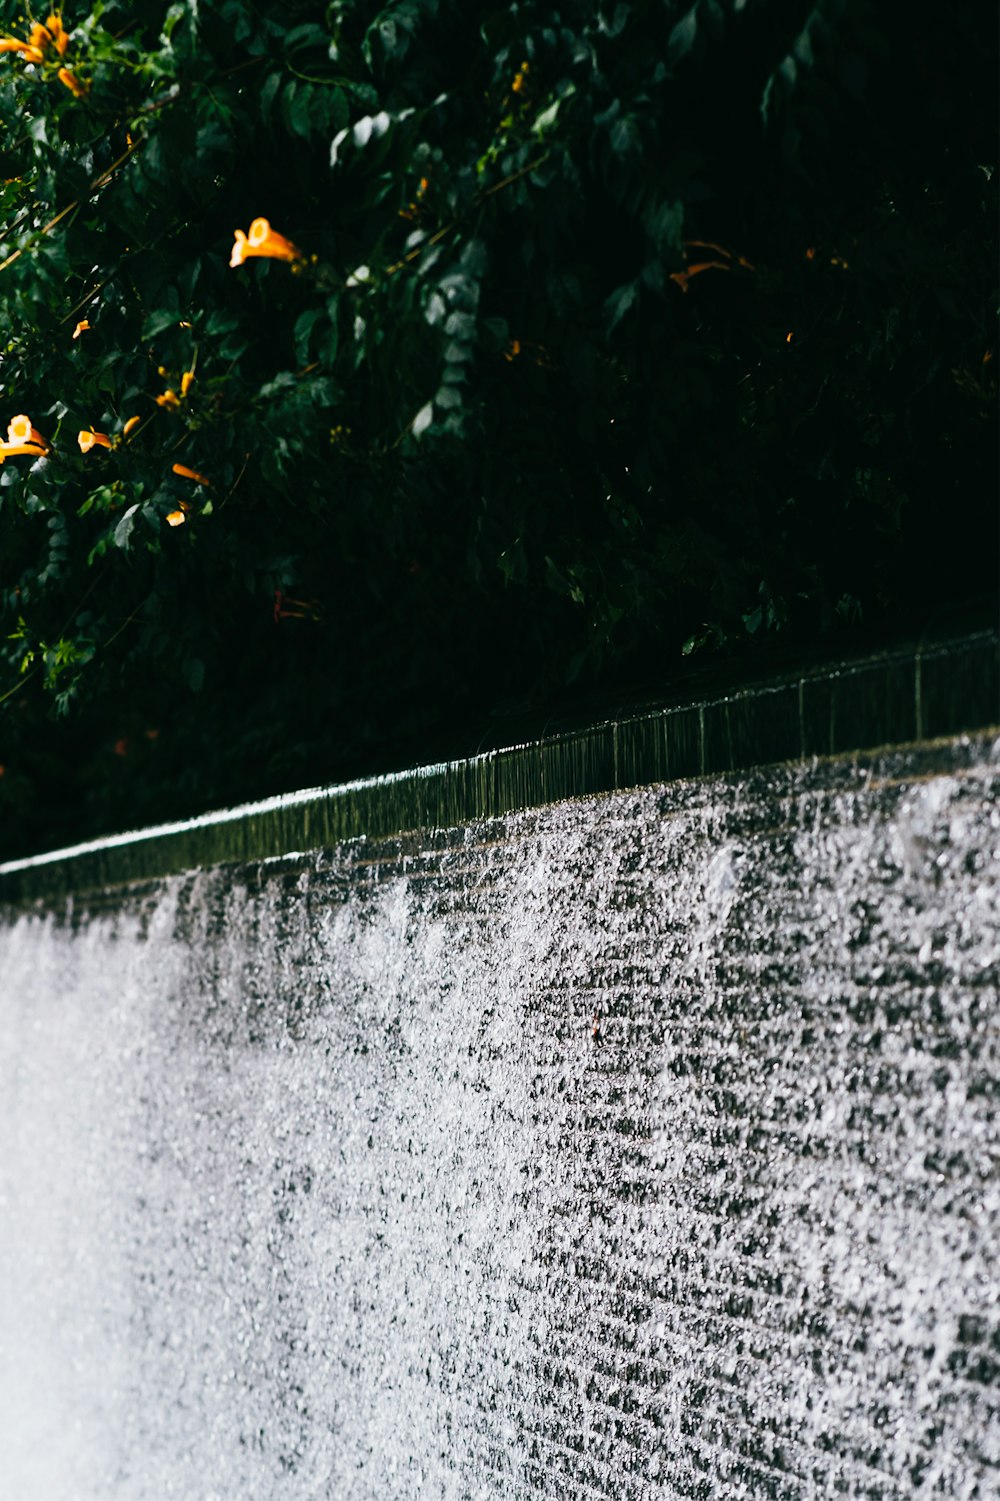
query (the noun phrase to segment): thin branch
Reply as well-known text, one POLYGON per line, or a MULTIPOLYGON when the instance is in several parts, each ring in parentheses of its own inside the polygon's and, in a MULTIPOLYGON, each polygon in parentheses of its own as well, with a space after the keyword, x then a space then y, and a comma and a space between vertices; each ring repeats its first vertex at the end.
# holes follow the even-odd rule
MULTIPOLYGON (((419 258, 425 250, 438 243, 457 227, 464 215, 454 219, 405 255, 397 262, 387 268, 386 274, 392 274, 419 258)), ((529 163, 479 194, 475 202, 466 213, 472 212, 480 207, 483 201, 523 178, 546 161, 549 153, 545 152, 542 156, 529 163)))
POLYGON ((491 196, 517 181, 542 165, 548 159, 549 153, 546 151, 539 157, 486 190, 480 196, 482 200, 491 196))
POLYGON ((242 480, 249 464, 251 455, 246 453, 243 465, 238 475, 219 504, 220 510, 229 500, 242 480))
MULTIPOLYGON (((40 237, 46 236, 65 218, 80 206, 93 193, 98 191, 108 183, 116 172, 136 150, 141 141, 133 141, 123 154, 90 184, 87 194, 71 203, 45 224, 39 232, 40 237)), ((20 258, 29 247, 24 245, 13 252, 0 264, 0 273, 20 258)))
POLYGON ((79 612, 97 585, 103 582, 110 570, 107 564, 92 579, 82 596, 71 610, 64 624, 57 634, 57 639, 63 638, 73 619, 79 612))
POLYGON ((40 669, 36 666, 29 669, 29 671, 21 676, 15 685, 0 696, 0 705, 2 705, 17 692, 27 684, 36 674, 40 669))
POLYGON ((126 618, 120 626, 102 643, 102 650, 106 650, 117 638, 133 621, 139 613, 146 601, 142 601, 126 618))
POLYGON ((75 305, 73 309, 60 320, 61 324, 69 321, 75 317, 105 286, 107 282, 99 282, 75 305))

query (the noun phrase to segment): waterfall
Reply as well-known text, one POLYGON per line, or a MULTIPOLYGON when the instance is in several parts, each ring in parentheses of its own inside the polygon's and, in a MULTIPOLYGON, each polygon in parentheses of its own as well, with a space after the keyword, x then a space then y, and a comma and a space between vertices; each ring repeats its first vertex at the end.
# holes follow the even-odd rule
POLYGON ((416 1501, 795 1498, 985 1497, 1000 1480, 997 1082, 1000 1077, 1000 741, 992 733, 620 789, 435 829, 349 838, 311 850, 8 902, 0 931, 0 1492, 11 1501, 416 1501))

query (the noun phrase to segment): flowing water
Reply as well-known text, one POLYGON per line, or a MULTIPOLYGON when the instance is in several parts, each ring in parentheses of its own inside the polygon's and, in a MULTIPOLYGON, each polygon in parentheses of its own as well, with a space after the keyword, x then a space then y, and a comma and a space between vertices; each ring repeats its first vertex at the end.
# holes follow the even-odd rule
POLYGON ((614 793, 425 835, 351 841, 319 853, 194 873, 6 912, 0 932, 0 1492, 5 1501, 424 1501, 615 1501, 931 1497, 983 1501, 1000 1491, 1000 996, 1000 742, 985 738, 614 793))

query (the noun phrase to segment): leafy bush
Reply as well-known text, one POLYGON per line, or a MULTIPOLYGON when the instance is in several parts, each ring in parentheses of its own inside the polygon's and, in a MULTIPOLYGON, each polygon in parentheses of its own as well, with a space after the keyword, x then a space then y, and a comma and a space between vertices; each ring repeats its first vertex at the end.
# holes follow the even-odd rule
POLYGON ((910 6, 861 0, 589 0, 395 0, 379 11, 356 0, 113 0, 47 22, 2 2, 0 201, 0 428, 22 415, 35 435, 7 449, 0 472, 1 786, 9 848, 374 764, 448 724, 625 670, 662 672, 685 654, 907 613, 993 585, 995 511, 995 60, 970 0, 913 27, 910 6))

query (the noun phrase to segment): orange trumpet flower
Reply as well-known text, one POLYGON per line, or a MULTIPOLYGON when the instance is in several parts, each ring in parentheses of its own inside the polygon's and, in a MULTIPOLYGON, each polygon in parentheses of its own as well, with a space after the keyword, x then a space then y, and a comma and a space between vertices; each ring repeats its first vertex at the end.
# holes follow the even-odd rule
POLYGON ((98 446, 110 449, 112 445, 112 441, 107 434, 101 433, 92 428, 88 430, 81 430, 78 434, 78 442, 81 452, 85 453, 90 451, 93 447, 98 446))
POLYGON ((267 218, 258 217, 251 223, 248 236, 240 230, 235 230, 235 242, 231 253, 230 268, 241 266, 248 257, 268 257, 292 262, 303 258, 303 252, 285 237, 272 230, 267 218))
POLYGON ((38 430, 34 428, 29 417, 20 413, 9 422, 6 447, 26 444, 35 446, 43 452, 47 451, 49 446, 48 442, 38 430))
POLYGON ((201 473, 179 463, 172 464, 172 471, 182 477, 190 479, 199 484, 206 486, 210 486, 210 481, 201 473))
POLYGON ((64 55, 69 46, 69 36, 64 30, 60 14, 52 13, 47 18, 45 23, 33 22, 29 35, 29 42, 32 47, 42 52, 50 45, 55 45, 60 55, 64 55))
POLYGON ((41 49, 30 42, 12 38, 0 39, 0 52, 16 52, 22 54, 27 62, 42 62, 44 58, 41 49))
POLYGON ((60 55, 65 55, 70 43, 69 36, 63 26, 61 15, 57 13, 52 13, 46 18, 45 27, 56 46, 60 55))
POLYGON ((736 265, 752 272, 756 268, 746 259, 713 242, 692 239, 684 241, 685 257, 688 249, 697 248, 714 252, 727 259, 721 260, 713 258, 703 259, 693 264, 687 265, 683 271, 671 273, 670 278, 685 294, 689 289, 689 284, 692 278, 710 269, 732 270, 736 265))
POLYGON ((83 98, 89 93, 89 85, 82 83, 70 69, 62 67, 58 70, 57 77, 73 93, 76 98, 83 98))

